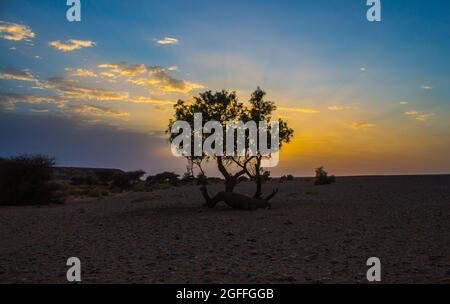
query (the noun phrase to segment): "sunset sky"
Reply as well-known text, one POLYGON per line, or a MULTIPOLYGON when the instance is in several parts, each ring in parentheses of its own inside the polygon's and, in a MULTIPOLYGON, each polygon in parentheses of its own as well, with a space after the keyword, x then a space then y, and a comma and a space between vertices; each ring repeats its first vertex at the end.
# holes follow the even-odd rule
POLYGON ((450 173, 450 1, 382 1, 382 22, 367 22, 365 0, 279 1, 124 1, 82 0, 82 22, 68 22, 66 18, 66 1, 1 1, 0 5, 0 156, 10 156, 22 153, 42 153, 55 156, 59 165, 120 168, 126 170, 143 169, 150 173, 165 171, 184 172, 186 162, 172 156, 164 131, 173 113, 172 104, 179 99, 189 100, 203 90, 235 89, 241 101, 247 101, 251 93, 259 85, 278 106, 277 115, 287 120, 296 133, 292 143, 283 147, 279 166, 271 169, 273 175, 289 174, 311 175, 315 167, 322 165, 337 175, 439 173, 450 173))

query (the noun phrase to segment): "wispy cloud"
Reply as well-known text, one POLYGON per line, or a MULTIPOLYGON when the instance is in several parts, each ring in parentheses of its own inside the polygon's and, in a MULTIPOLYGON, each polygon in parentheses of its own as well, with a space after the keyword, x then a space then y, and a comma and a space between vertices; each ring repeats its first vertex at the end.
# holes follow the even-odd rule
POLYGON ((404 114, 407 116, 411 116, 415 118, 416 120, 424 122, 431 118, 431 117, 435 115, 434 113, 422 113, 418 111, 414 110, 409 110, 411 111, 406 111, 404 114))
POLYGON ((205 87, 201 84, 192 82, 185 80, 181 80, 171 77, 163 67, 159 66, 146 66, 143 64, 135 64, 131 65, 125 62, 121 62, 119 63, 105 63, 98 66, 100 68, 107 69, 108 76, 115 77, 126 76, 126 81, 139 86, 144 86, 164 92, 173 92, 185 94, 195 89, 200 89, 205 87))
POLYGON ((46 113, 50 112, 50 110, 45 108, 33 108, 32 107, 31 112, 38 113, 46 113))
POLYGON ((367 122, 353 122, 351 126, 355 130, 363 129, 372 128, 376 127, 376 124, 371 123, 367 122))
POLYGON ((283 107, 278 107, 277 109, 281 111, 296 112, 309 114, 313 114, 320 113, 320 111, 316 109, 308 108, 301 108, 283 107))
POLYGON ((131 102, 138 103, 145 103, 163 105, 171 105, 175 104, 175 101, 168 100, 155 97, 151 96, 133 96, 130 100, 131 102))
POLYGON ((95 46, 94 42, 87 40, 83 40, 71 39, 64 42, 58 41, 53 41, 49 42, 49 45, 60 51, 67 52, 72 51, 83 48, 84 47, 90 47, 95 46))
POLYGON ((124 91, 115 91, 101 88, 97 88, 85 86, 74 83, 74 81, 67 78, 57 77, 52 77, 43 83, 44 87, 50 89, 54 89, 60 92, 64 98, 70 99, 83 100, 96 100, 100 101, 113 100, 127 100, 129 96, 129 93, 124 91))
POLYGON ((10 93, 0 92, 0 108, 6 109, 10 110, 15 108, 15 105, 19 103, 32 104, 48 103, 49 104, 56 104, 60 106, 65 102, 58 96, 47 96, 33 95, 29 95, 10 93))
POLYGON ((25 25, 0 21, 0 38, 13 41, 19 41, 23 40, 26 41, 30 41, 35 37, 35 33, 31 30, 31 28, 25 25))
POLYGON ((80 68, 65 68, 65 71, 69 72, 70 77, 71 76, 80 77, 91 77, 96 78, 99 76, 93 71, 88 69, 80 68))
POLYGON ((344 110, 344 107, 343 106, 335 105, 334 106, 330 106, 329 105, 328 110, 333 111, 340 111, 344 110))
POLYGON ((330 111, 335 111, 352 110, 356 110, 360 109, 359 104, 360 103, 354 103, 350 105, 336 105, 328 106, 327 110, 328 109, 330 111))
POLYGON ((416 120, 424 122, 428 120, 430 118, 436 114, 433 113, 430 113, 426 114, 418 114, 420 115, 416 116, 416 120))
POLYGON ((178 44, 179 42, 180 41, 176 38, 172 37, 165 37, 161 39, 155 39, 157 44, 163 45, 174 44, 178 44))
POLYGON ((72 112, 80 114, 85 114, 95 116, 105 116, 110 117, 121 118, 130 116, 130 113, 108 107, 94 105, 88 104, 82 104, 78 105, 69 105, 65 107, 70 110, 72 112))
POLYGON ((406 101, 400 101, 399 103, 402 105, 406 105, 410 102, 406 101))
POLYGON ((0 78, 3 79, 8 79, 24 81, 36 81, 36 78, 27 70, 21 70, 11 67, 0 67, 0 78))
POLYGON ((421 86, 421 89, 426 90, 431 90, 434 88, 432 86, 426 85, 425 86, 421 86))
POLYGON ((419 114, 419 112, 415 110, 409 110, 411 111, 406 111, 404 114, 408 116, 415 116, 419 114))
POLYGON ((109 63, 101 64, 98 66, 99 68, 108 69, 112 72, 111 75, 115 74, 125 76, 136 76, 136 75, 144 73, 146 70, 146 66, 143 64, 139 64, 129 65, 125 62, 120 62, 118 63, 109 63))

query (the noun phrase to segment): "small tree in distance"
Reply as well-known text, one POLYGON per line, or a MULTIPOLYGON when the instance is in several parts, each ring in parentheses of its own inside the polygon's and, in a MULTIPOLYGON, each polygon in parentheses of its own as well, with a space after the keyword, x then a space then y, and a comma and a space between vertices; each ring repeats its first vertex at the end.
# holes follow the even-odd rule
POLYGON ((315 169, 315 175, 316 173, 315 180, 315 185, 325 185, 330 184, 335 182, 335 177, 334 175, 328 176, 328 172, 324 170, 324 167, 322 166, 320 167, 315 169))

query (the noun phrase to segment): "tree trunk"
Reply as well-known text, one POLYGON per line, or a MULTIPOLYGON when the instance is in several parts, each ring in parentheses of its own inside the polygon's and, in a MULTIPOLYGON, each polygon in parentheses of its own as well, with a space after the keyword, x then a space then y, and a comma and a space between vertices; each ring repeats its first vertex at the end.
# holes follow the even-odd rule
POLYGON ((234 209, 249 210, 255 210, 259 208, 271 208, 270 200, 275 196, 278 191, 276 188, 270 195, 265 198, 259 199, 252 198, 241 194, 229 192, 218 192, 215 196, 211 198, 208 193, 206 185, 203 185, 200 189, 204 198, 206 202, 204 205, 209 208, 215 208, 216 204, 223 201, 229 206, 234 209))
POLYGON ((262 180, 260 172, 261 167, 260 166, 261 162, 261 158, 259 157, 257 157, 257 161, 255 165, 255 175, 256 189, 255 193, 253 197, 257 199, 261 198, 262 192, 262 180))
POLYGON ((226 179, 225 184, 225 192, 233 192, 236 185, 236 179, 233 177, 229 177, 231 178, 226 179))

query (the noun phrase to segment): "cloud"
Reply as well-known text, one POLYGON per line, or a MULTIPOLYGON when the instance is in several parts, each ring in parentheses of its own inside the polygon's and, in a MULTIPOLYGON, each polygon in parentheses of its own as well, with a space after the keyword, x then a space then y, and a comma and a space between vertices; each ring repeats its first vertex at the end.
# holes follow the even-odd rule
POLYGON ((411 111, 406 111, 404 114, 408 116, 415 116, 419 114, 419 112, 415 110, 409 110, 411 111))
POLYGON ((427 86, 421 86, 421 89, 426 90, 431 90, 434 88, 431 86, 425 85, 427 86))
POLYGON ((112 75, 116 76, 120 75, 125 76, 136 76, 136 75, 144 73, 146 70, 145 64, 141 64, 129 65, 125 62, 121 62, 119 63, 107 63, 98 65, 99 68, 108 69, 109 69, 110 73, 109 72, 110 76, 112 75))
POLYGON ((416 120, 424 122, 428 120, 430 118, 436 114, 430 113, 428 114, 418 114, 420 115, 416 116, 416 120))
POLYGON ((364 67, 362 67, 361 66, 360 71, 365 72, 366 70, 366 68, 364 67))
POLYGON ((157 44, 163 45, 172 44, 178 44, 179 42, 180 41, 176 38, 170 37, 166 37, 161 39, 156 39, 157 44))
POLYGON ((13 41, 19 41, 23 40, 26 41, 30 41, 35 37, 35 33, 33 32, 32 32, 31 28, 25 25, 0 21, 0 38, 13 41))
POLYGON ((146 103, 162 105, 173 105, 177 102, 168 100, 157 98, 158 97, 146 96, 133 96, 130 101, 136 103, 146 103))
POLYGON ((11 67, 0 67, 0 78, 3 79, 10 79, 24 81, 36 81, 36 78, 27 70, 21 70, 11 67))
POLYGON ((353 122, 352 124, 352 128, 355 130, 371 128, 376 127, 376 125, 372 123, 364 122, 353 122))
POLYGON ((36 104, 45 103, 61 105, 65 102, 58 96, 51 96, 29 95, 18 94, 12 93, 0 92, 0 108, 9 110, 14 109, 17 103, 36 104))
POLYGON ((95 73, 95 72, 88 69, 78 68, 65 68, 65 71, 69 72, 70 76, 83 77, 91 77, 95 78, 99 76, 95 73))
POLYGON ((62 93, 64 98, 82 100, 95 100, 99 101, 114 100, 127 100, 129 96, 129 93, 124 91, 116 91, 100 88, 96 88, 75 84, 74 81, 67 78, 57 77, 53 77, 44 82, 44 87, 48 89, 53 89, 57 90, 62 93))
POLYGON ((31 111, 35 113, 48 113, 50 110, 49 109, 41 108, 32 108, 31 111))
POLYGON ((65 52, 73 51, 84 47, 90 47, 95 46, 94 42, 87 40, 83 40, 71 39, 64 42, 58 41, 53 41, 49 42, 49 45, 57 49, 58 50, 65 52))
POLYGON ((144 86, 161 91, 166 92, 187 93, 195 89, 200 89, 205 87, 201 84, 188 81, 176 79, 170 76, 164 68, 160 66, 146 66, 143 64, 137 64, 131 65, 125 62, 121 62, 117 63, 107 63, 101 64, 97 67, 108 70, 101 73, 110 73, 104 75, 111 78, 115 77, 126 76, 126 81, 139 86, 144 86))
POLYGON ((329 105, 328 110, 333 111, 340 111, 344 110, 344 107, 336 105, 332 106, 330 106, 329 105))
POLYGON ((130 116, 130 113, 108 107, 92 105, 90 104, 82 104, 78 105, 69 105, 64 108, 66 108, 75 113, 81 114, 85 114, 95 116, 105 116, 110 117, 121 118, 130 116))
POLYGON ((410 102, 406 101, 400 101, 400 104, 402 105, 406 105, 410 102))
POLYGON ((307 108, 299 108, 281 107, 276 108, 282 111, 297 112, 302 113, 313 114, 320 113, 320 111, 315 109, 307 108))
POLYGON ((404 113, 406 116, 410 116, 415 117, 416 120, 424 122, 428 120, 430 118, 436 114, 430 113, 422 113, 415 110, 411 110, 404 113))
POLYGON ((171 66, 167 68, 167 70, 172 71, 177 71, 178 70, 178 66, 171 66))
POLYGON ((99 75, 104 78, 114 78, 117 76, 113 73, 107 72, 100 72, 100 74, 99 75))

